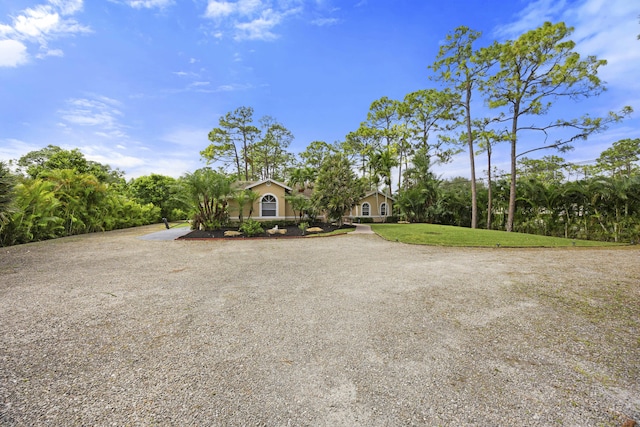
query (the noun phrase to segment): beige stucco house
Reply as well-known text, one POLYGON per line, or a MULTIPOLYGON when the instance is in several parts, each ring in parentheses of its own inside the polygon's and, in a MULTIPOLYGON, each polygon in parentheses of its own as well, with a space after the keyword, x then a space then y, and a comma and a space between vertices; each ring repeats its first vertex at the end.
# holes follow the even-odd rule
MULTIPOLYGON (((290 195, 294 192, 292 188, 280 182, 270 179, 266 179, 258 182, 238 184, 240 188, 256 192, 259 196, 253 204, 251 218, 259 221, 276 220, 296 220, 296 215, 284 196, 290 195)), ((370 216, 376 222, 383 221, 385 214, 391 216, 393 199, 387 195, 386 201, 383 193, 374 191, 367 194, 348 213, 345 219, 351 222, 354 218, 370 216), (388 205, 388 213, 386 210, 388 205)), ((232 220, 239 219, 240 213, 237 201, 230 201, 229 206, 229 213, 232 220)), ((242 217, 248 218, 251 207, 248 203, 244 206, 242 217)))
MULTIPOLYGON (((285 199, 285 195, 290 195, 294 191, 289 186, 271 179, 267 179, 261 181, 241 184, 240 188, 256 192, 259 196, 254 202, 252 207, 248 203, 244 206, 242 218, 248 218, 251 207, 252 211, 251 218, 257 220, 295 220, 295 214, 285 199)), ((233 200, 229 203, 229 213, 232 220, 239 219, 240 213, 237 201, 233 200)))
POLYGON ((392 210, 394 199, 390 196, 385 194, 380 191, 371 191, 359 200, 358 204, 352 207, 347 217, 348 220, 353 221, 357 218, 371 218, 375 222, 382 222, 386 219, 384 218, 392 215, 392 210))

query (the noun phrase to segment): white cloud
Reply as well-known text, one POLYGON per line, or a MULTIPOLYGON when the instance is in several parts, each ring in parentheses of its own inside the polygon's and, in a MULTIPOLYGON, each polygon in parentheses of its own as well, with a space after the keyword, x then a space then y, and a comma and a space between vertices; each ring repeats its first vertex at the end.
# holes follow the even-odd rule
POLYGON ((498 37, 514 38, 525 32, 538 27, 545 21, 557 22, 562 21, 574 28, 574 32, 570 37, 576 44, 575 50, 583 56, 593 55, 608 61, 608 65, 599 69, 599 75, 610 87, 631 88, 640 89, 640 81, 636 77, 640 64, 640 43, 637 39, 638 29, 638 5, 627 0, 584 0, 568 3, 564 0, 538 0, 532 2, 509 24, 496 28, 494 32, 498 37))
POLYGON ((330 26, 338 24, 340 22, 339 19, 335 18, 319 18, 312 21, 310 22, 314 25, 319 26, 330 26))
POLYGON ((231 15, 233 13, 236 11, 236 4, 225 1, 221 2, 213 0, 214 1, 209 1, 205 14, 206 17, 215 19, 231 15))
POLYGON ((122 104, 118 101, 102 96, 94 96, 91 98, 78 98, 67 100, 67 108, 59 111, 61 116, 64 121, 63 126, 67 128, 71 126, 91 127, 94 128, 94 134, 106 138, 126 138, 127 136, 123 130, 124 126, 120 123, 120 119, 124 114, 117 108, 122 104))
POLYGON ((151 9, 156 8, 163 9, 173 5, 175 0, 124 0, 123 3, 133 8, 138 9, 151 9))
POLYGON ((21 140, 12 138, 7 138, 5 139, 0 139, 0 160, 5 161, 13 160, 17 160, 21 157, 30 152, 38 150, 42 148, 42 145, 37 145, 31 144, 21 140))
POLYGON ((565 9, 566 0, 535 0, 528 4, 522 11, 517 14, 517 18, 512 23, 497 27, 494 31, 497 36, 501 38, 514 38, 527 31, 537 28, 546 21, 556 21, 557 16, 565 9))
POLYGON ((40 44, 40 50, 44 52, 37 55, 38 59, 50 56, 63 56, 63 52, 59 49, 48 49, 48 42, 60 36, 91 32, 90 28, 79 23, 68 16, 82 10, 82 0, 49 0, 48 4, 43 4, 25 9, 18 15, 13 17, 11 25, 0 24, 0 66, 16 66, 27 62, 28 56, 28 43, 40 44))
POLYGON ((183 148, 188 148, 188 151, 182 151, 189 157, 193 156, 193 153, 197 153, 205 148, 209 145, 208 134, 211 129, 201 128, 203 129, 186 128, 181 129, 176 129, 161 137, 161 140, 171 143, 183 148))
POLYGON ((58 9, 62 15, 71 15, 76 13, 82 10, 83 6, 83 0, 49 0, 49 3, 58 9))
POLYGON ((298 0, 290 1, 252 0, 225 1, 209 0, 204 16, 213 20, 218 30, 213 33, 214 38, 221 38, 227 33, 231 33, 235 40, 263 40, 267 41, 277 39, 278 35, 274 30, 288 16, 300 13, 302 9, 298 0))
POLYGON ((250 22, 237 23, 235 27, 238 31, 233 39, 237 40, 272 40, 278 37, 276 34, 271 31, 274 27, 280 23, 282 18, 280 14, 274 13, 270 10, 265 11, 261 17, 253 20, 250 22))
POLYGON ((43 53, 36 55, 37 58, 42 59, 49 56, 59 57, 63 57, 64 56, 64 52, 62 50, 58 49, 49 49, 51 50, 47 50, 43 53))
POLYGON ((20 41, 8 39, 10 40, 0 40, 0 67, 16 67, 20 65, 25 64, 28 60, 27 47, 20 41))

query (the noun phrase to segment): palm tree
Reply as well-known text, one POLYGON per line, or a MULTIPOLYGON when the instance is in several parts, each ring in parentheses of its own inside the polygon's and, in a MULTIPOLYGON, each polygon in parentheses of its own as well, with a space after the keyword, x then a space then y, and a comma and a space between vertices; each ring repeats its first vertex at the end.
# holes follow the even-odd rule
POLYGON ((218 229, 228 220, 228 200, 232 194, 231 183, 229 178, 209 168, 197 169, 194 173, 188 173, 183 177, 182 181, 185 186, 186 193, 190 198, 192 203, 196 209, 196 213, 193 222, 193 228, 198 229, 201 225, 208 229, 218 229))

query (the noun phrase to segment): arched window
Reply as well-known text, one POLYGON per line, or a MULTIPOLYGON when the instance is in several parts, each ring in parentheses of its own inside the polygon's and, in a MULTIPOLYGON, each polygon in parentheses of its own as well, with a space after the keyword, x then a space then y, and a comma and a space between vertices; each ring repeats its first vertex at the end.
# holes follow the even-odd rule
POLYGON ((266 217, 271 217, 271 216, 275 217, 277 212, 277 201, 274 195, 266 194, 261 200, 261 216, 266 217))
POLYGON ((366 202, 362 204, 362 216, 369 216, 370 214, 370 207, 369 203, 366 203, 366 202))
POLYGON ((387 214, 387 207, 386 203, 382 203, 380 206, 380 215, 382 216, 386 216, 387 214))

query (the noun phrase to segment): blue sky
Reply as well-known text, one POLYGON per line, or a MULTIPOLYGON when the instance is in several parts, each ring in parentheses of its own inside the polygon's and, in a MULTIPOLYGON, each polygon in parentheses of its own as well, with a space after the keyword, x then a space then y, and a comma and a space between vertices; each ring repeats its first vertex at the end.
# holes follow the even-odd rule
MULTIPOLYGON (((463 24, 483 33, 480 45, 512 38, 547 21, 563 21, 576 28, 572 37, 581 55, 595 55, 610 62, 599 73, 609 89, 601 96, 551 110, 565 119, 588 113, 597 116, 630 104, 636 111, 632 117, 579 145, 564 157, 573 161, 589 161, 618 139, 640 137, 640 46, 639 3, 627 0, 452 0, 448 1, 412 0, 97 0, 4 0, 0 5, 0 160, 14 159, 52 143, 68 149, 78 148, 89 158, 125 171, 127 179, 156 172, 176 177, 204 166, 198 153, 208 145, 207 133, 218 124, 218 117, 241 106, 253 106, 256 120, 267 114, 285 125, 296 137, 289 150, 300 153, 313 140, 338 141, 364 121, 371 102, 383 96, 401 100, 408 92, 431 87, 428 68, 446 34, 463 24)), ((468 175, 468 155, 457 156, 453 163, 435 167, 442 176, 468 175)), ((507 170, 505 145, 496 156, 497 165, 507 170)))

